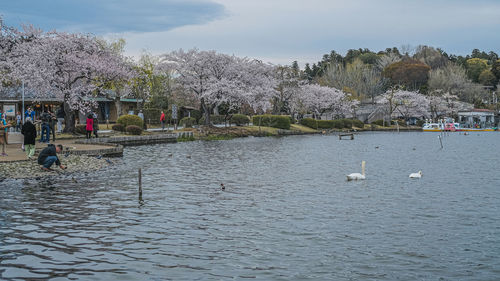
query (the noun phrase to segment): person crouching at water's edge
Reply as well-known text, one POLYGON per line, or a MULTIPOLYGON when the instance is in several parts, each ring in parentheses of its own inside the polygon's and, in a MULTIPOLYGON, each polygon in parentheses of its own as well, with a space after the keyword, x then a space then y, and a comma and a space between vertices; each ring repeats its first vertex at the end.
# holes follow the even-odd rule
POLYGON ((62 152, 63 148, 63 146, 59 144, 56 146, 52 145, 54 144, 50 144, 40 152, 38 159, 38 163, 39 165, 43 165, 42 169, 46 171, 52 171, 51 167, 54 163, 62 169, 66 169, 66 167, 62 165, 57 155, 57 153, 58 153, 62 152))

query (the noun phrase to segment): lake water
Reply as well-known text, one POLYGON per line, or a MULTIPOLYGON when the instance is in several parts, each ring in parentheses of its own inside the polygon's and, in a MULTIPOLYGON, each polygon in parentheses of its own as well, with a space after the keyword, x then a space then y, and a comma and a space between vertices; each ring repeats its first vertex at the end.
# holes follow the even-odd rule
POLYGON ((76 178, 64 177, 51 182, 30 180, 0 182, 0 280, 30 279, 137 280, 236 280, 251 278, 259 280, 498 280, 500 276, 500 133, 494 132, 444 135, 442 150, 436 133, 405 132, 401 133, 361 133, 352 140, 340 140, 335 135, 295 136, 279 138, 245 138, 226 141, 194 142, 127 148, 123 157, 108 169, 76 178), (346 174, 361 171, 361 160, 366 160, 366 181, 346 182, 346 174), (143 201, 138 201, 137 168, 143 169, 143 201), (408 174, 423 171, 423 179, 409 179, 408 174), (225 183, 226 191, 220 190, 220 183, 225 183))

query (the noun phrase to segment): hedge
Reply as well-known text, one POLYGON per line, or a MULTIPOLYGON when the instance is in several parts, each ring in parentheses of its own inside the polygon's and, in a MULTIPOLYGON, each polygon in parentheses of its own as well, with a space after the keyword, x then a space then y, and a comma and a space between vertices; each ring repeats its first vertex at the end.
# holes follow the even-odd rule
POLYGON ((194 125, 196 124, 196 119, 192 117, 185 117, 181 119, 179 123, 180 125, 186 128, 190 128, 194 125))
POLYGON ((364 123, 360 120, 356 119, 352 119, 353 125, 354 126, 358 128, 364 128, 364 123))
POLYGON ((249 124, 250 120, 251 119, 247 116, 242 114, 233 114, 230 120, 230 123, 235 124, 238 126, 249 124))
POLYGON ((125 128, 130 125, 134 125, 140 128, 143 128, 144 124, 143 120, 138 116, 136 115, 122 115, 124 116, 120 116, 117 121, 118 124, 122 124, 125 128))
POLYGON ((121 124, 115 124, 112 126, 112 130, 116 131, 123 132, 125 131, 125 127, 121 124))
MULTIPOLYGON (((374 124, 380 126, 384 126, 383 123, 384 125, 384 121, 381 119, 377 120, 376 120, 371 123, 372 124, 374 124)), ((385 126, 388 126, 386 127, 390 126, 389 122, 385 122, 385 126)))
MULTIPOLYGON (((225 120, 225 116, 223 115, 210 115, 210 123, 213 124, 224 124, 225 120)), ((203 116, 199 119, 198 124, 203 125, 205 124, 205 116, 203 116)))
POLYGON ((337 129, 348 128, 350 129, 354 125, 359 128, 363 128, 364 126, 363 122, 359 120, 355 119, 347 119, 325 120, 318 120, 311 118, 303 118, 298 122, 302 125, 315 129, 330 129, 335 128, 337 129))
POLYGON ((252 121, 253 125, 258 126, 264 126, 277 128, 282 129, 290 129, 290 116, 282 115, 256 115, 252 117, 252 121))
POLYGON ((126 127, 126 132, 133 135, 141 135, 142 133, 142 128, 134 125, 130 125, 126 127))
POLYGON ((352 129, 353 122, 352 119, 341 119, 343 122, 343 127, 345 128, 352 129))

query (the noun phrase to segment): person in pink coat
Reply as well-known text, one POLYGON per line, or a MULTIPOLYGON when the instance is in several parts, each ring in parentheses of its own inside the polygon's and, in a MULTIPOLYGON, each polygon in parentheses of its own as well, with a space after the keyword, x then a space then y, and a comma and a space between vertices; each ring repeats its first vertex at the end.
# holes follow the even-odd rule
POLYGON ((86 121, 86 138, 89 139, 91 138, 91 136, 93 129, 93 116, 90 112, 90 114, 88 114, 86 121))

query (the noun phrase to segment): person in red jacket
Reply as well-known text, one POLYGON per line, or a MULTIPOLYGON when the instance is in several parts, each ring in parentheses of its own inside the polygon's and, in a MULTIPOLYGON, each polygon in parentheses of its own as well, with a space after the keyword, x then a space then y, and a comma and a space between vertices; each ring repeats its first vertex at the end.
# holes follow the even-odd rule
POLYGON ((90 113, 89 113, 86 120, 86 136, 88 140, 89 138, 90 140, 93 129, 93 115, 90 113))
POLYGON ((164 130, 165 126, 165 115, 163 111, 161 111, 160 121, 162 126, 162 131, 164 130))

